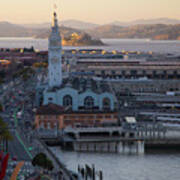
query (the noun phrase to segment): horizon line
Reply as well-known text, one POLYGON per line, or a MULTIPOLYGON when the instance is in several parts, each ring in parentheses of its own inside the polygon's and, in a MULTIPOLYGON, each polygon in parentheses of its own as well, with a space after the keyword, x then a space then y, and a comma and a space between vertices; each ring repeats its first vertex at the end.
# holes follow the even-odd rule
MULTIPOLYGON (((141 21, 156 20, 164 19, 175 20, 180 21, 180 18, 163 17, 162 17, 159 17, 155 18, 142 18, 131 20, 123 21, 125 20, 113 20, 107 23, 98 23, 84 20, 74 19, 64 19, 60 21, 59 19, 59 23, 66 21, 77 21, 81 22, 94 24, 97 25, 101 25, 110 24, 115 22, 126 23, 131 23, 136 21, 140 21, 141 19, 141 21)), ((26 25, 31 24, 40 24, 51 23, 51 21, 37 22, 24 22, 18 23, 20 22, 15 22, 7 20, 0 20, 0 22, 5 22, 13 24, 21 25, 22 24, 26 25)))

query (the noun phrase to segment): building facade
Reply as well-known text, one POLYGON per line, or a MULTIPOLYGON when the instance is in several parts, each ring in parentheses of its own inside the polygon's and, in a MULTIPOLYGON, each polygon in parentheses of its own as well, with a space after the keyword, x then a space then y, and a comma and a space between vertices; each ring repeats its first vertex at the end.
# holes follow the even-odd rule
POLYGON ((50 104, 46 106, 42 106, 38 108, 36 113, 35 120, 35 125, 36 129, 47 129, 51 130, 53 129, 55 130, 64 128, 63 127, 63 118, 64 108, 60 106, 54 104, 50 104))
POLYGON ((48 77, 48 83, 41 82, 38 86, 36 93, 36 103, 39 107, 36 114, 35 124, 37 129, 62 129, 71 126, 71 127, 80 126, 96 126, 101 124, 106 121, 111 122, 117 122, 118 118, 116 108, 116 97, 111 93, 111 89, 109 86, 109 84, 103 81, 99 82, 92 79, 88 77, 82 77, 78 78, 69 76, 68 78, 62 78, 62 54, 61 37, 60 37, 56 13, 54 13, 53 23, 52 30, 51 34, 49 38, 48 77), (63 112, 61 111, 63 106, 64 109, 63 112))
POLYGON ((132 59, 128 60, 124 59, 123 60, 119 59, 120 60, 108 59, 101 60, 95 59, 87 59, 85 60, 79 60, 78 59, 76 68, 73 70, 76 72, 92 72, 94 76, 105 78, 113 78, 128 79, 135 78, 133 79, 145 77, 151 79, 179 79, 180 77, 180 63, 178 59, 169 60, 161 60, 153 61, 155 60, 137 59, 132 59))
POLYGON ((52 130, 56 131, 57 130, 61 130, 68 127, 74 128, 77 127, 90 127, 97 126, 95 127, 102 126, 104 122, 104 124, 111 123, 117 123, 118 116, 118 112, 104 111, 96 111, 92 113, 91 111, 76 111, 66 110, 64 107, 50 103, 50 104, 39 107, 37 110, 35 118, 35 128, 38 130, 52 130))
POLYGON ((73 111, 84 110, 90 110, 88 109, 95 110, 101 110, 99 111, 108 110, 113 111, 115 108, 115 98, 112 94, 108 92, 104 92, 100 93, 94 92, 90 89, 87 89, 87 90, 83 92, 79 91, 78 90, 71 87, 63 87, 65 88, 53 90, 55 91, 54 92, 50 91, 51 92, 45 91, 44 94, 44 100, 43 104, 46 105, 50 103, 52 103, 66 107, 68 107, 72 109, 73 111))
POLYGON ((83 79, 84 78, 74 79, 70 80, 70 78, 63 82, 62 75, 62 60, 61 56, 62 56, 61 50, 62 52, 61 40, 56 13, 54 13, 53 23, 52 27, 52 31, 49 38, 49 44, 48 77, 48 86, 44 87, 43 95, 42 92, 42 88, 39 92, 43 97, 43 105, 47 105, 51 103, 59 105, 70 108, 74 111, 82 110, 97 110, 101 111, 105 110, 114 111, 115 109, 115 102, 116 98, 114 96, 110 91, 107 84, 99 84, 95 81, 89 78, 83 79))

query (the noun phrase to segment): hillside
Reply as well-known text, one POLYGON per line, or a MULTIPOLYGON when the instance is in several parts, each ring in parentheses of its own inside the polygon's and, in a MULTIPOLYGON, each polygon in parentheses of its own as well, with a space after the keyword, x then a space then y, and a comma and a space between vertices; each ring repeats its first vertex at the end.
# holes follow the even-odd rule
MULTIPOLYGON (((60 30, 62 38, 62 44, 65 46, 81 46, 98 45, 104 45, 104 44, 101 40, 92 38, 91 36, 84 32, 79 30, 62 26, 61 28, 60 26, 60 30)), ((35 38, 48 38, 49 34, 50 34, 50 30, 48 29, 45 30, 41 29, 42 30, 35 34, 34 37, 35 38)))
POLYGON ((145 38, 163 40, 179 40, 180 38, 180 24, 178 25, 170 25, 157 24, 153 25, 137 25, 128 27, 124 27, 112 25, 107 25, 98 27, 98 28, 87 30, 86 32, 92 36, 93 36, 96 38, 145 38))
POLYGON ((160 24, 169 25, 173 25, 180 24, 180 20, 176 19, 164 18, 157 18, 155 19, 139 19, 132 21, 127 22, 115 21, 111 23, 110 24, 110 25, 123 26, 127 26, 142 25, 149 25, 160 24))
MULTIPOLYGON (((30 28, 18 25, 13 24, 6 22, 0 22, 0 37, 28 37, 43 38, 47 38, 50 32, 50 27, 48 28, 40 28, 34 27, 30 28)), ((62 26, 61 28, 60 26, 60 30, 63 37, 66 36, 68 36, 75 32, 76 33, 81 33, 81 31, 76 29, 66 27, 62 26)))
MULTIPOLYGON (((83 42, 82 44, 86 45, 85 42, 88 44, 93 45, 98 44, 102 44, 103 43, 94 39, 109 38, 145 38, 163 40, 180 40, 180 24, 172 25, 158 24, 150 25, 152 24, 148 25, 139 25, 127 26, 107 25, 100 26, 86 30, 80 30, 63 26, 60 27, 60 29, 62 37, 67 39, 72 38, 72 34, 76 33, 81 37, 85 37, 82 39, 76 39, 77 41, 82 40, 83 42), (91 42, 87 42, 87 38, 89 41, 91 42)), ((39 28, 42 26, 35 27, 37 28, 33 27, 30 28, 5 22, 0 22, 0 37, 25 37, 44 38, 48 38, 48 36, 50 32, 50 28, 39 28)))
POLYGON ((83 30, 88 29, 94 28, 100 26, 97 24, 86 22, 75 20, 66 20, 61 22, 60 21, 60 25, 62 25, 66 27, 72 28, 79 29, 83 30))
MULTIPOLYGON (((33 28, 35 27, 30 28, 26 28, 22 26, 12 24, 5 22, 1 22, 0 25, 0 37, 25 37, 44 38, 48 38, 48 37, 50 33, 50 28, 41 28, 43 29, 37 28, 33 28)), ((92 38, 91 36, 84 32, 76 29, 70 28, 63 26, 61 26, 60 29, 62 40, 63 45, 68 46, 77 46, 96 45, 104 45, 102 41, 97 39, 92 38)))
POLYGON ((0 22, 0 37, 29 37, 29 33, 28 33, 27 29, 21 26, 13 24, 6 22, 0 22))
POLYGON ((123 30, 124 28, 119 26, 111 25, 105 25, 92 29, 86 30, 86 34, 87 33, 96 38, 121 38, 120 34, 123 30))
MULTIPOLYGON (((63 20, 65 21, 61 21, 59 22, 60 26, 64 26, 70 28, 77 29, 81 29, 81 30, 94 28, 100 26, 97 24, 86 22, 81 21, 77 20, 63 20)), ((50 28, 51 24, 50 22, 46 22, 48 23, 34 24, 23 24, 22 26, 26 28, 40 29, 44 28, 46 29, 50 28)))
MULTIPOLYGON (((105 25, 111 25, 127 27, 127 26, 142 25, 149 25, 160 24, 171 25, 180 24, 180 20, 176 19, 166 18, 158 18, 154 19, 139 19, 132 21, 117 21, 111 22, 105 25)), ((96 28, 102 25, 99 24, 91 23, 77 20, 71 19, 73 20, 69 20, 59 21, 60 25, 63 26, 71 28, 84 30, 89 29, 96 28)), ((43 28, 47 29, 50 28, 51 24, 50 22, 44 22, 46 23, 34 24, 23 24, 22 26, 26 28, 42 29, 43 28)))
MULTIPOLYGON (((76 33, 80 34, 84 32, 81 31, 76 29, 65 27, 66 26, 61 26, 60 28, 61 36, 64 37, 68 37, 72 35, 70 34, 76 33)), ((48 28, 44 29, 39 29, 39 31, 38 31, 34 34, 33 35, 34 38, 41 38, 43 39, 48 38, 49 35, 51 30, 49 29, 51 28, 48 28)))
MULTIPOLYGON (((86 33, 82 32, 82 31, 70 28, 68 28, 63 26, 61 27, 60 28, 62 39, 62 44, 65 46, 81 46, 98 45, 104 45, 104 44, 101 40, 97 39, 93 39, 91 36, 86 33)), ((38 38, 48 38, 49 34, 50 34, 50 30, 43 30, 42 28, 41 32, 39 32, 33 37, 38 38)))

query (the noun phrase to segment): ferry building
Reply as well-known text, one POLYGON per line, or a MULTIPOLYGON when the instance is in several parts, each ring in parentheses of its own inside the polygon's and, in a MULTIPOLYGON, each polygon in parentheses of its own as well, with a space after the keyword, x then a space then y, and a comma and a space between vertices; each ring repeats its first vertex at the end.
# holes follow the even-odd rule
MULTIPOLYGON (((74 114, 76 120, 78 121, 78 114, 80 113, 82 117, 83 112, 86 118, 87 114, 91 115, 100 113, 103 118, 102 113, 108 113, 109 120, 117 120, 116 103, 116 97, 111 93, 111 89, 107 83, 102 81, 96 81, 92 79, 88 78, 84 78, 70 77, 63 80, 62 71, 62 51, 61 38, 59 30, 58 22, 56 12, 53 16, 53 21, 51 33, 49 38, 48 57, 48 81, 44 84, 40 84, 37 88, 36 97, 36 101, 38 106, 43 106, 47 107, 50 103, 64 108, 64 111, 68 111, 70 113, 74 114)), ((95 121, 94 116, 90 117, 90 121, 95 121)), ((69 122, 73 123, 73 119, 69 119, 69 122)), ((40 115, 43 115, 42 110, 40 115)), ((38 123, 38 128, 40 125, 38 123)))

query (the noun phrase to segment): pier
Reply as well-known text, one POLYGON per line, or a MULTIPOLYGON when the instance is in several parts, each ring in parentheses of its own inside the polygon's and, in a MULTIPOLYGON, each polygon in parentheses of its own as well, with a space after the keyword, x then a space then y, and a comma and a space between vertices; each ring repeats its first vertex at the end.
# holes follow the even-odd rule
POLYGON ((144 139, 140 137, 137 137, 137 133, 133 130, 129 130, 129 131, 125 130, 121 127, 93 127, 89 128, 68 128, 63 132, 67 135, 62 140, 66 143, 67 136, 69 136, 72 138, 73 150, 79 152, 99 152, 110 153, 131 154, 143 154, 144 152, 144 139))
POLYGON ((180 142, 179 138, 175 137, 171 131, 167 128, 158 123, 137 123, 137 127, 133 128, 119 126, 111 127, 99 127, 77 128, 67 128, 60 132, 56 133, 57 136, 50 135, 50 131, 46 136, 44 133, 41 139, 50 145, 60 145, 65 148, 79 152, 97 152, 108 153, 131 154, 142 154, 151 149, 156 148, 163 149, 164 147, 169 148, 180 147, 180 142))
POLYGON ((160 123, 144 123, 138 122, 136 126, 137 136, 142 138, 146 140, 150 140, 154 139, 159 140, 164 139, 166 138, 166 134, 168 130, 166 127, 165 127, 160 123))
POLYGON ((144 141, 139 139, 113 139, 115 140, 109 139, 92 139, 86 140, 82 139, 84 140, 78 140, 73 143, 73 147, 74 151, 81 152, 98 152, 111 153, 130 154, 144 154, 144 141))

